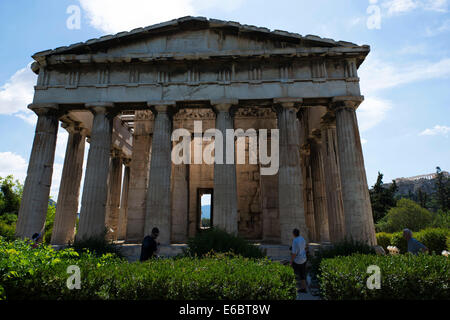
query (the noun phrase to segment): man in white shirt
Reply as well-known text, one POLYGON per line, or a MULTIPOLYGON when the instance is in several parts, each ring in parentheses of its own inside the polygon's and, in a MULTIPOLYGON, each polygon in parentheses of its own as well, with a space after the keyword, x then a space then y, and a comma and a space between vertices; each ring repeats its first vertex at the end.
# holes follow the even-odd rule
POLYGON ((300 283, 300 288, 298 292, 306 293, 306 264, 307 260, 306 253, 306 242, 304 238, 300 234, 299 229, 294 229, 293 234, 294 238, 291 249, 291 264, 294 270, 297 279, 300 283))

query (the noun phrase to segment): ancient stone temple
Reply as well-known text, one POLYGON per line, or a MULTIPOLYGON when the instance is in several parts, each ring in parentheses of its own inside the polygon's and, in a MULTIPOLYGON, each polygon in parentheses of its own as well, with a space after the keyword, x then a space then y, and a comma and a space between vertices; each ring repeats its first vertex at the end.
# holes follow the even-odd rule
MULTIPOLYGON (((34 54, 33 71, 39 75, 33 102, 29 107, 38 117, 16 232, 22 238, 43 230, 49 196, 58 127, 59 122, 69 133, 52 237, 53 245, 103 234, 107 229, 107 238, 139 244, 154 226, 160 228, 160 243, 183 243, 202 229, 200 200, 203 194, 212 195, 210 219, 213 225, 246 238, 263 242, 287 244, 291 241, 293 228, 297 227, 309 242, 335 242, 348 236, 372 244, 376 241, 357 120, 355 111, 362 101, 357 70, 371 49, 367 46, 281 31, 198 17, 187 17, 34 54), (279 129, 279 167, 275 175, 262 175, 262 162, 228 163, 173 163, 170 156, 177 142, 172 140, 172 131, 184 127, 192 136, 191 149, 207 148, 210 143, 196 138, 194 128, 200 121, 202 133, 214 127, 225 134, 227 129, 279 129), (90 144, 86 167, 83 173, 85 142, 90 144), (75 231, 77 215, 80 223, 75 231)), ((245 141, 245 150, 250 151, 248 136, 245 141)))

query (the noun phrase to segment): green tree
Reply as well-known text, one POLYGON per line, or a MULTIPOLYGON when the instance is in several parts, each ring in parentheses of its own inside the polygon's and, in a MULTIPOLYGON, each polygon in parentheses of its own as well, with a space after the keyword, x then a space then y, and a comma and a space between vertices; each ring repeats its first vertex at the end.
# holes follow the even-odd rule
POLYGON ((18 180, 14 180, 13 175, 9 175, 4 178, 0 177, 0 216, 7 214, 13 214, 17 215, 20 207, 20 203, 22 196, 23 190, 23 186, 18 180))
POLYGON ((443 171, 442 171, 440 167, 436 168, 437 179, 435 187, 437 201, 440 209, 444 211, 449 211, 450 209, 450 178, 445 176, 443 171))
POLYGON ((369 192, 371 200, 374 222, 376 223, 383 219, 390 208, 394 207, 396 205, 395 194, 398 189, 397 183, 393 180, 391 185, 387 189, 383 185, 383 173, 378 172, 377 182, 375 184, 369 192))
POLYGON ((417 195, 418 201, 417 201, 423 208, 427 208, 428 196, 428 194, 424 192, 423 192, 421 188, 419 188, 417 195))
POLYGON ((400 199, 397 203, 397 205, 389 210, 386 216, 377 226, 377 230, 384 232, 397 232, 407 228, 413 231, 419 231, 431 225, 433 221, 433 216, 430 211, 422 207, 414 201, 407 199, 400 199))

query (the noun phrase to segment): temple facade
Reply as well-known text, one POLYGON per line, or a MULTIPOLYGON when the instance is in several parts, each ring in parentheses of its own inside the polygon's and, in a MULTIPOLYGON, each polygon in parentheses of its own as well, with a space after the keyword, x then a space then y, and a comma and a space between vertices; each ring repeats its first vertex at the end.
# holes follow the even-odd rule
POLYGON ((30 238, 34 233, 44 231, 59 122, 69 133, 51 243, 62 244, 105 234, 110 239, 139 244, 154 226, 159 228, 161 244, 184 243, 202 229, 201 199, 204 194, 211 194, 211 224, 249 239, 270 243, 289 244, 294 227, 310 242, 335 242, 348 237, 375 245, 375 233, 359 132, 355 111, 363 100, 357 71, 370 50, 368 46, 281 31, 198 17, 187 17, 34 54, 32 68, 38 76, 33 103, 29 107, 38 117, 16 231, 17 236, 30 238), (197 137, 195 127, 199 122, 202 133, 214 127, 225 134, 227 129, 278 130, 279 153, 277 174, 261 174, 265 164, 249 161, 250 137, 245 137, 246 163, 198 163, 194 157, 196 148, 207 148, 210 143, 197 137), (192 133, 190 163, 174 163, 170 156, 177 142, 171 139, 173 131, 182 128, 192 133), (85 142, 90 144, 86 167, 83 173, 85 142))

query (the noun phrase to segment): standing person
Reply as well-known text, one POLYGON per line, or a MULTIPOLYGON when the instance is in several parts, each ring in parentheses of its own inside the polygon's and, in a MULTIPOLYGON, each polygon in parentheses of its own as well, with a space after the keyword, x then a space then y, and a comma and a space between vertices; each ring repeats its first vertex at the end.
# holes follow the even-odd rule
POLYGON ((408 229, 404 229, 403 232, 403 237, 406 239, 407 243, 407 251, 415 255, 416 255, 420 252, 422 253, 426 253, 428 252, 428 248, 416 239, 411 236, 413 236, 412 231, 408 229))
POLYGON ((155 227, 156 228, 153 228, 150 236, 146 236, 143 241, 142 244, 141 249, 140 262, 145 261, 156 256, 156 255, 159 250, 159 244, 156 240, 159 234, 159 229, 155 227))
POLYGON ((32 241, 33 241, 32 247, 33 249, 38 247, 42 239, 41 233, 34 233, 32 237, 32 241))
POLYGON ((304 238, 300 234, 299 229, 294 229, 293 232, 294 239, 292 244, 291 255, 291 264, 293 268, 298 282, 300 282, 300 289, 297 291, 301 293, 306 293, 306 264, 307 260, 306 251, 306 242, 304 238))

